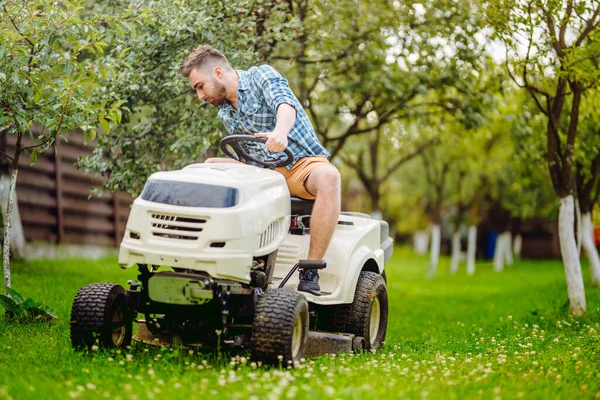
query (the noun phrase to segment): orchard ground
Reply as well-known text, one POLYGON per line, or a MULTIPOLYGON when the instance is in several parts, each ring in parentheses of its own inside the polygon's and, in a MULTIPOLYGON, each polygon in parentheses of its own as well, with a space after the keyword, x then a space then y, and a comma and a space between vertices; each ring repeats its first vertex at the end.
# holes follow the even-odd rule
POLYGON ((134 344, 131 348, 120 351, 97 351, 85 354, 71 351, 69 336, 69 318, 71 302, 78 289, 87 283, 112 281, 122 284, 135 277, 135 270, 121 271, 113 259, 97 261, 82 260, 15 262, 13 266, 13 287, 25 296, 44 301, 58 312, 58 320, 51 324, 14 325, 0 316, 0 399, 55 399, 78 398, 140 399, 153 398, 184 399, 197 397, 245 399, 296 398, 300 399, 343 398, 358 399, 381 398, 600 398, 600 290, 589 287, 587 267, 584 262, 588 311, 584 318, 569 318, 563 268, 560 261, 520 261, 500 273, 493 273, 491 263, 479 263, 476 276, 466 276, 463 269, 454 277, 447 273, 449 259, 442 259, 437 278, 426 279, 427 257, 415 256, 408 248, 398 248, 387 266, 390 317, 385 347, 376 353, 330 355, 308 360, 293 369, 283 366, 268 368, 251 363, 246 353, 217 355, 134 344))

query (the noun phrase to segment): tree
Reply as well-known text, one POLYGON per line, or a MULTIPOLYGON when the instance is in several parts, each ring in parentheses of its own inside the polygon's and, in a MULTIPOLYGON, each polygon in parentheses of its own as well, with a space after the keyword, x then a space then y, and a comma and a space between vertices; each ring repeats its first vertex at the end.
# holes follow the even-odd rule
POLYGON ((589 91, 582 105, 582 120, 580 126, 580 133, 582 137, 581 144, 575 157, 575 178, 578 200, 581 212, 581 227, 582 243, 590 263, 591 283, 595 286, 600 286, 600 257, 594 242, 592 216, 594 206, 600 197, 600 113, 598 113, 597 106, 600 95, 598 91, 589 91))
POLYGON ((2 66, 0 73, 0 133, 17 136, 14 154, 1 153, 11 163, 12 171, 8 203, 4 211, 4 234, 3 265, 5 286, 11 287, 10 265, 11 217, 21 155, 29 156, 31 163, 35 163, 38 154, 52 146, 57 139, 67 140, 66 132, 78 127, 86 139, 94 139, 98 125, 108 131, 109 122, 119 122, 121 102, 114 94, 106 91, 103 85, 107 80, 112 62, 109 57, 105 57, 104 50, 112 34, 111 27, 121 22, 116 18, 99 15, 92 18, 80 18, 78 12, 80 8, 77 2, 49 2, 41 0, 18 1, 4 0, 0 4, 3 14, 0 24, 0 54, 2 66), (31 129, 34 123, 39 123, 40 129, 37 134, 31 129))
POLYGON ((581 315, 587 310, 580 261, 574 234, 574 192, 573 165, 581 102, 584 92, 598 83, 600 75, 596 61, 600 54, 600 46, 595 36, 600 18, 600 3, 593 1, 554 0, 520 1, 496 0, 487 2, 487 17, 507 49, 507 67, 514 81, 528 92, 546 118, 547 164, 554 190, 560 201, 559 230, 562 257, 564 262, 570 305, 570 312, 574 315, 581 315))
POLYGON ((345 154, 340 153, 339 157, 343 160, 344 164, 352 169, 366 190, 370 200, 370 209, 373 214, 387 219, 381 208, 381 202, 382 188, 406 162, 423 153, 426 149, 435 144, 436 140, 413 136, 420 136, 416 130, 408 131, 396 120, 397 124, 388 124, 364 135, 352 145, 348 146, 350 151, 345 154))
MULTIPOLYGON (((124 100, 129 111, 123 115, 123 124, 115 127, 99 140, 93 156, 80 161, 79 165, 92 174, 102 174, 108 177, 102 190, 123 190, 137 196, 149 175, 155 171, 181 167, 194 161, 207 152, 222 133, 222 127, 216 116, 216 108, 200 102, 186 80, 179 75, 179 68, 184 58, 199 44, 211 44, 226 55, 234 68, 244 68, 267 58, 278 41, 287 40, 296 32, 296 21, 287 19, 288 2, 266 0, 251 2, 241 1, 197 0, 188 2, 156 1, 139 0, 135 2, 135 15, 145 18, 143 26, 138 26, 131 36, 111 43, 112 51, 123 56, 118 61, 118 74, 112 76, 107 85, 124 100)), ((105 1, 94 3, 94 7, 89 13, 100 11, 121 15, 129 9, 128 4, 105 1)))

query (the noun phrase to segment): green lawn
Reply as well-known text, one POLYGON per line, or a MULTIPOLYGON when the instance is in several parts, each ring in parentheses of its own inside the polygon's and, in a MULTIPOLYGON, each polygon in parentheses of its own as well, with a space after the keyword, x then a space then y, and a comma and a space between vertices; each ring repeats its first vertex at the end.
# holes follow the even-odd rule
POLYGON ((235 357, 193 353, 134 344, 132 348, 122 352, 74 353, 70 347, 68 326, 71 301, 79 287, 91 282, 112 281, 124 284, 135 276, 135 270, 121 271, 114 260, 40 261, 14 264, 13 287, 26 296, 45 301, 58 312, 59 318, 54 324, 12 325, 0 316, 0 399, 102 398, 121 399, 167 398, 182 399, 212 397, 245 399, 296 398, 304 399, 339 398, 365 399, 410 398, 600 398, 600 289, 590 289, 586 278, 588 314, 578 320, 567 316, 566 290, 561 262, 554 261, 520 262, 500 274, 494 273, 489 263, 479 263, 477 275, 469 277, 462 271, 456 277, 447 274, 447 260, 443 259, 438 277, 432 280, 425 279, 426 258, 414 256, 408 249, 398 248, 387 267, 390 308, 390 319, 385 347, 375 354, 325 356, 307 361, 295 369, 257 367, 247 361, 244 354, 235 357))

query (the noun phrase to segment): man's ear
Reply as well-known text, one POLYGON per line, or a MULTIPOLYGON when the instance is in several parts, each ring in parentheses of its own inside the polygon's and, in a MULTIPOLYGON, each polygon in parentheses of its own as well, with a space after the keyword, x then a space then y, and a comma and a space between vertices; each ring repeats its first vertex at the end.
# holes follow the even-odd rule
POLYGON ((216 66, 213 70, 213 75, 215 78, 222 79, 224 76, 224 71, 222 67, 220 66, 216 66))

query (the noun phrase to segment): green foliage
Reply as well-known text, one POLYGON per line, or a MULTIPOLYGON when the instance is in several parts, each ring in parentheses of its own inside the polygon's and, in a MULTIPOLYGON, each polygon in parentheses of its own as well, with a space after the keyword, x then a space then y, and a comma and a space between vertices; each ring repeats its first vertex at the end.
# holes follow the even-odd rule
POLYGON ((547 128, 544 133, 547 139, 547 161, 554 189, 559 198, 574 194, 573 169, 578 130, 582 97, 586 97, 586 91, 600 85, 600 47, 598 25, 600 18, 600 4, 596 1, 583 1, 547 0, 532 2, 517 2, 502 0, 493 0, 484 2, 487 19, 497 37, 505 44, 508 70, 516 83, 527 91, 546 118, 547 128))
POLYGON ((95 138, 97 127, 120 122, 120 101, 115 93, 107 91, 104 85, 110 75, 114 73, 112 60, 104 52, 113 35, 110 27, 120 22, 118 18, 102 15, 83 19, 79 14, 81 6, 79 1, 57 2, 52 3, 44 0, 19 1, 3 0, 0 4, 3 16, 0 22, 0 60, 2 67, 0 78, 0 131, 18 135, 29 135, 30 145, 17 147, 13 160, 23 151, 28 152, 32 163, 36 162, 38 154, 51 146, 58 137, 67 140, 65 132, 79 127, 86 140, 95 138), (41 126, 39 133, 34 134, 30 129, 35 122, 41 126))
POLYGON ((31 298, 24 299, 16 290, 8 287, 3 287, 3 289, 9 296, 0 294, 0 305, 4 308, 11 319, 20 323, 41 321, 44 322, 49 322, 56 319, 56 314, 53 309, 41 302, 36 301, 31 298))
POLYGON ((286 18, 286 3, 267 0, 249 2, 238 0, 225 2, 217 0, 170 1, 166 0, 153 1, 139 0, 130 3, 94 2, 94 8, 85 12, 93 13, 98 10, 119 15, 130 10, 141 23, 134 25, 124 23, 117 27, 131 34, 109 44, 118 73, 110 75, 106 83, 107 88, 125 100, 128 111, 124 116, 123 124, 112 128, 110 133, 100 138, 94 156, 81 160, 80 165, 93 173, 103 173, 109 178, 103 189, 122 190, 137 194, 148 176, 155 171, 181 167, 194 161, 207 152, 221 134, 222 128, 216 114, 216 109, 200 102, 186 80, 179 73, 180 64, 198 44, 210 44, 223 52, 235 68, 245 68, 267 57, 274 42, 288 39, 294 31, 294 24, 286 18))

